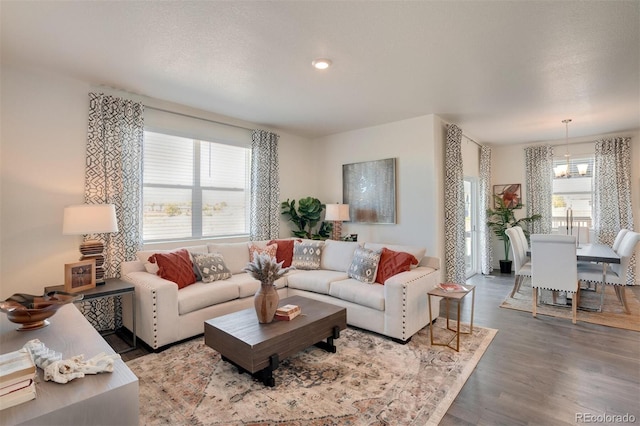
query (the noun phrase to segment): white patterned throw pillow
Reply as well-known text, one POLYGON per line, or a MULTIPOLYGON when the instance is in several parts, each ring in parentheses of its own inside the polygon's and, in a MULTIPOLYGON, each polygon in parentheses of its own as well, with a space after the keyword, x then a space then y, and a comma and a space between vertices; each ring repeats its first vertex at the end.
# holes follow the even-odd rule
POLYGON ((354 252, 354 256, 348 271, 348 276, 362 282, 371 284, 375 282, 378 267, 381 254, 381 252, 358 247, 354 252))
POLYGON ((320 268, 320 263, 322 251, 325 242, 319 241, 295 241, 293 254, 292 265, 295 269, 308 270, 315 270, 320 268))
POLYGON ((199 254, 193 253, 192 255, 194 263, 198 269, 202 277, 202 282, 207 283, 219 280, 223 280, 232 277, 230 271, 225 265, 223 256, 218 253, 213 253, 199 254))

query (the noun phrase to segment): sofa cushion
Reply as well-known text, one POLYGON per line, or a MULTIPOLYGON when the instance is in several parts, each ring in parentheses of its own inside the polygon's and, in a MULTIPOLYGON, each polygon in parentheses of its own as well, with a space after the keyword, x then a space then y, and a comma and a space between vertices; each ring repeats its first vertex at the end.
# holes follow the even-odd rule
MULTIPOLYGON (((147 272, 157 275, 158 269, 157 264, 152 263, 149 261, 149 257, 156 253, 165 253, 173 251, 169 249, 163 250, 158 250, 146 250, 138 251, 136 254, 137 259, 142 262, 147 272)), ((199 246, 194 246, 182 247, 188 250, 190 254, 197 253, 208 253, 207 245, 197 245, 199 246)), ((194 272, 196 275, 196 280, 198 281, 202 279, 198 275, 199 273, 194 264, 194 272)))
POLYGON ((350 278, 354 278, 362 282, 370 284, 375 282, 381 252, 367 249, 365 248, 359 247, 354 251, 353 259, 348 270, 348 275, 350 278))
POLYGON ((417 260, 419 262, 422 260, 426 253, 426 248, 422 247, 415 246, 395 245, 391 244, 369 243, 365 243, 363 247, 373 250, 380 250, 384 247, 388 248, 387 249, 399 252, 406 252, 412 254, 417 260))
POLYGON ((298 269, 307 270, 315 270, 320 268, 320 264, 322 252, 324 245, 324 241, 316 241, 309 240, 305 241, 294 241, 294 248, 292 266, 298 269))
POLYGON ((246 242, 242 242, 240 243, 211 243, 207 244, 208 250, 211 253, 220 253, 225 260, 225 264, 232 274, 236 274, 241 273, 243 268, 249 263, 249 250, 246 242))
POLYGON ((334 297, 339 299, 375 309, 381 311, 385 310, 384 286, 375 283, 371 284, 364 283, 355 279, 348 279, 344 280, 331 282, 329 294, 334 297))
POLYGON ((176 283, 179 290, 196 282, 196 276, 193 271, 193 265, 189 254, 186 249, 179 249, 175 251, 164 253, 154 253, 149 259, 151 263, 156 263, 159 268, 157 275, 163 278, 176 283))
POLYGON ((378 269, 375 282, 382 284, 390 277, 402 272, 408 271, 411 269, 411 265, 416 265, 419 263, 416 258, 412 254, 404 252, 398 252, 391 250, 386 248, 382 248, 378 269))
POLYGON ((239 289, 237 284, 226 280, 208 284, 199 282, 179 290, 178 293, 178 311, 181 316, 198 310, 204 308, 239 298, 239 289))
POLYGON ((348 278, 346 272, 331 271, 325 270, 314 270, 310 271, 299 271, 296 273, 291 273, 287 275, 288 288, 311 291, 316 293, 329 294, 330 284, 334 281, 344 280, 348 278))
POLYGON ((326 240, 322 253, 320 267, 320 269, 331 270, 345 272, 349 269, 356 248, 361 246, 358 242, 350 242, 331 240, 326 240))
POLYGON ((250 258, 250 262, 253 262, 256 254, 267 254, 274 259, 276 257, 277 249, 278 248, 277 244, 269 244, 264 247, 260 247, 259 245, 253 243, 249 243, 248 246, 250 258))
POLYGON ((222 255, 218 253, 207 253, 201 254, 195 253, 191 255, 201 277, 201 281, 207 283, 219 280, 223 280, 231 277, 231 274, 228 268, 226 267, 224 259, 222 255))
POLYGON ((273 244, 277 244, 276 258, 278 263, 282 262, 283 263, 282 267, 290 267, 292 264, 294 245, 295 241, 302 241, 300 240, 288 239, 290 240, 272 240, 268 242, 269 245, 273 244))

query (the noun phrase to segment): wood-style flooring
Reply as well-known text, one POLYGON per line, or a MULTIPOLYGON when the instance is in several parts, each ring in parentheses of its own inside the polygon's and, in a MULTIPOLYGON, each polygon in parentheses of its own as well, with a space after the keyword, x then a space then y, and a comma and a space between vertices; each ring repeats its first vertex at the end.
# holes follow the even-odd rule
MULTIPOLYGON (((627 423, 640 423, 640 333, 579 322, 574 326, 570 320, 539 315, 535 320, 530 313, 499 308, 500 304, 512 289, 513 275, 503 275, 497 272, 489 276, 476 275, 467 282, 476 285, 475 314, 474 324, 500 330, 443 419, 440 425, 571 425, 583 423, 611 424, 623 423, 624 418, 614 417, 627 415, 627 423)), ((148 354, 149 349, 140 344, 139 349, 122 354, 124 361, 148 354)), ((126 345, 116 334, 106 338, 116 351, 126 345)), ((470 303, 463 303, 463 322, 468 320, 470 303)), ((640 296, 640 288, 627 289, 640 296)))

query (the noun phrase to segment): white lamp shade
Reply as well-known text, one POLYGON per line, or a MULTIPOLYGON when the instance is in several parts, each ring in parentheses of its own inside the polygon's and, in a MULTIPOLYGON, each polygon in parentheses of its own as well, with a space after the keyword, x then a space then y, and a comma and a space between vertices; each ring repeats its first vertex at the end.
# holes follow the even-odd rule
POLYGON ((349 204, 327 204, 326 209, 325 220, 330 221, 350 221, 349 210, 349 204))
POLYGON ((69 206, 64 208, 63 231, 63 235, 79 235, 118 232, 118 226, 114 204, 83 204, 69 206))
POLYGON ((579 175, 586 175, 588 171, 589 164, 587 163, 583 163, 585 164, 578 164, 577 167, 579 175))

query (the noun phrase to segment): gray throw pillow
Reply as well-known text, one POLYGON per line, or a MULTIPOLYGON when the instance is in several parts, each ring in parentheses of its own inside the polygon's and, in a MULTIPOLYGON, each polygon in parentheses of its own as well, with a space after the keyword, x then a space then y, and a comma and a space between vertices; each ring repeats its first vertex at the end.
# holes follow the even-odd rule
POLYGON ((320 268, 320 263, 322 251, 325 242, 319 241, 295 241, 293 253, 292 266, 301 270, 315 270, 320 268))
POLYGON ((194 263, 198 269, 204 283, 208 283, 219 280, 223 280, 231 277, 231 272, 225 265, 223 256, 218 253, 199 254, 195 253, 191 255, 193 256, 194 263))
POLYGON ((354 253, 354 256, 348 271, 348 276, 362 282, 371 284, 375 282, 378 267, 381 254, 381 251, 375 251, 360 247, 357 247, 354 253))

